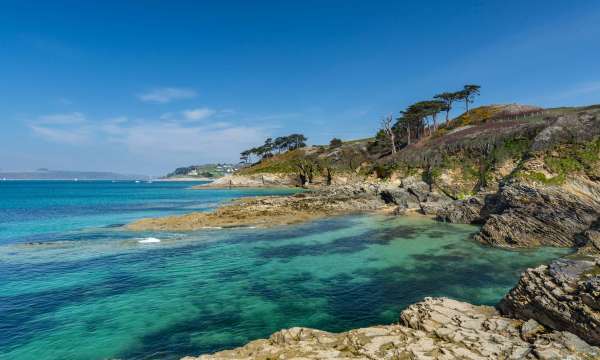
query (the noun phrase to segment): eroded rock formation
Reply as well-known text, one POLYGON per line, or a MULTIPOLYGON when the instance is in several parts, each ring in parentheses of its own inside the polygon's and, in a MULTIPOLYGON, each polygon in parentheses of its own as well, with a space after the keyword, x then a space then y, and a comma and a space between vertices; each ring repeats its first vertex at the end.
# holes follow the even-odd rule
POLYGON ((413 305, 401 313, 400 324, 363 328, 337 334, 306 328, 293 328, 276 332, 269 338, 254 341, 240 348, 198 357, 187 357, 185 360, 266 359, 449 359, 594 359, 600 356, 600 350, 587 344, 575 335, 567 332, 550 331, 538 324, 502 317, 493 307, 473 305, 445 298, 427 298, 422 302, 413 305))
POLYGON ((576 259, 562 259, 554 261, 549 266, 545 265, 525 271, 516 287, 508 293, 498 306, 502 313, 508 316, 523 319, 534 319, 541 324, 553 329, 572 332, 591 344, 600 346, 600 258, 583 257, 576 259))

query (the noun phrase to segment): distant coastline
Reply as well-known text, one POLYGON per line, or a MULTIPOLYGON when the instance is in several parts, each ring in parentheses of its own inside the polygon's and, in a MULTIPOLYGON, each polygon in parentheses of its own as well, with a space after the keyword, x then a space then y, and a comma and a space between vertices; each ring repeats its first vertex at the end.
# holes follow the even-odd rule
POLYGON ((92 171, 51 170, 43 169, 42 170, 32 171, 12 171, 0 172, 0 180, 75 180, 79 181, 88 180, 152 180, 152 177, 147 175, 133 174, 121 174, 112 172, 92 171))
POLYGON ((211 182, 215 180, 214 178, 198 177, 169 177, 165 178, 162 178, 152 179, 152 181, 165 182, 179 182, 177 181, 186 182, 193 182, 202 181, 211 182))

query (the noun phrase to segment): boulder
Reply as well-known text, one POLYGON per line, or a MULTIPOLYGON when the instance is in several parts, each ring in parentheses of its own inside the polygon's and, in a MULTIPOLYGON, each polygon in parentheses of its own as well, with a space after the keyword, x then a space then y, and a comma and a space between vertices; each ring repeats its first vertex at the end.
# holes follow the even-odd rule
POLYGON ((592 345, 600 345, 600 257, 582 257, 575 259, 560 259, 553 262, 548 266, 544 265, 533 269, 528 269, 521 277, 516 287, 509 292, 497 306, 504 315, 525 320, 532 319, 549 328, 573 333, 592 345))

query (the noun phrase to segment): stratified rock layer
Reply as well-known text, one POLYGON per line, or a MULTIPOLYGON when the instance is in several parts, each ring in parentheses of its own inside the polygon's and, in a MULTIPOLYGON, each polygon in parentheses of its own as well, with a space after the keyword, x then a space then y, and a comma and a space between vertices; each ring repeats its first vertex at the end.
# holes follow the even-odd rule
POLYGON ((198 357, 187 357, 186 360, 265 359, 532 359, 597 359, 600 353, 598 348, 590 346, 573 334, 566 332, 549 331, 539 324, 502 317, 493 307, 477 306, 445 298, 427 298, 422 302, 413 305, 401 313, 401 324, 363 328, 337 334, 306 328, 293 328, 276 332, 268 339, 256 340, 240 348, 198 357))
POLYGON ((572 332, 591 344, 600 346, 600 258, 585 258, 578 259, 562 259, 555 261, 548 266, 544 265, 533 269, 528 269, 522 276, 516 287, 502 300, 498 306, 502 313, 508 316, 523 319, 534 319, 541 324, 554 329, 572 332))
POLYGON ((521 183, 511 184, 502 188, 499 194, 499 205, 502 210, 499 214, 491 214, 475 239, 495 246, 524 247, 547 246, 576 247, 582 245, 577 243, 577 235, 589 229, 600 215, 600 183, 580 179, 569 181, 561 186, 537 186, 521 183))

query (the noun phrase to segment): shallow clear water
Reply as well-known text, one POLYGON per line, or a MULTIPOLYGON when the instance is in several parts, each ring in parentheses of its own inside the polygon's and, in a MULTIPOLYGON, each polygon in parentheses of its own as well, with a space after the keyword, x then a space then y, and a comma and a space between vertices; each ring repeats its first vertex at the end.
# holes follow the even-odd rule
POLYGON ((0 359, 135 359, 176 358, 234 347, 286 327, 305 326, 335 331, 396 321, 402 308, 427 296, 445 296, 480 304, 494 304, 515 284, 521 270, 564 254, 566 250, 506 251, 484 247, 469 240, 476 227, 437 223, 425 218, 365 216, 340 217, 282 228, 209 230, 192 233, 139 233, 124 231, 116 225, 142 217, 209 209, 232 197, 270 193, 266 190, 186 190, 190 183, 30 182, 0 182, 0 359), (138 243, 146 237, 159 238, 161 243, 138 243))

